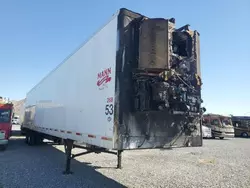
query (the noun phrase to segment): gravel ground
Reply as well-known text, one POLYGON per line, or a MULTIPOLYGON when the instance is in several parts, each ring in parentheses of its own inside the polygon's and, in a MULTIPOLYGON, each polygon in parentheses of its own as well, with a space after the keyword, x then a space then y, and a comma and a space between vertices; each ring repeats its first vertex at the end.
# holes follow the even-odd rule
POLYGON ((226 140, 204 140, 204 146, 195 148, 185 148, 169 150, 151 150, 129 151, 124 152, 122 161, 123 169, 121 170, 115 169, 116 163, 116 156, 108 154, 91 154, 79 157, 72 161, 72 169, 75 174, 66 176, 62 174, 65 164, 65 158, 62 146, 46 144, 41 146, 30 147, 24 144, 24 137, 14 136, 11 140, 9 147, 5 152, 0 152, 0 188, 33 188, 37 187, 42 188, 64 187, 62 188, 87 187, 158 187, 189 188, 194 187, 200 188, 207 187, 211 188, 216 187, 227 187, 231 188, 236 187, 250 187, 250 139, 244 139, 238 138, 226 140))

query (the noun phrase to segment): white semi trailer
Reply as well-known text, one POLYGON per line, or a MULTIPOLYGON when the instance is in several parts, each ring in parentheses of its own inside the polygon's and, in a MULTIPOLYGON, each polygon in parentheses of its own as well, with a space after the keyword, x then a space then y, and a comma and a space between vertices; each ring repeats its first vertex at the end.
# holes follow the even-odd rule
POLYGON ((70 173, 70 160, 78 155, 94 152, 105 152, 117 154, 118 158, 117 168, 121 168, 121 151, 132 149, 197 146, 202 146, 201 117, 205 109, 201 107, 201 91, 199 41, 199 32, 190 30, 188 25, 175 29, 175 19, 149 18, 138 13, 122 8, 109 20, 107 24, 103 27, 78 49, 67 58, 32 89, 27 93, 25 105, 25 113, 22 128, 26 136, 26 142, 30 145, 40 144, 44 138, 53 140, 57 142, 63 141, 67 158, 65 173, 70 173), (72 156, 71 151, 75 147, 86 148, 87 152, 72 156))

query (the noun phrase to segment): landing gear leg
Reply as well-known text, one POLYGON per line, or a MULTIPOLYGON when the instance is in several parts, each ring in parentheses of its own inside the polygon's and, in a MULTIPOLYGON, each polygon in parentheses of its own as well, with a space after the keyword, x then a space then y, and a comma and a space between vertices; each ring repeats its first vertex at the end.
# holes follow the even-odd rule
POLYGON ((117 161, 118 159, 117 164, 117 169, 121 169, 122 167, 121 166, 122 154, 122 150, 118 150, 117 155, 117 161))
POLYGON ((65 139, 64 141, 64 145, 66 157, 66 167, 64 172, 62 173, 66 175, 69 174, 74 174, 72 173, 74 172, 70 171, 71 163, 72 156, 71 156, 73 145, 73 140, 65 139))

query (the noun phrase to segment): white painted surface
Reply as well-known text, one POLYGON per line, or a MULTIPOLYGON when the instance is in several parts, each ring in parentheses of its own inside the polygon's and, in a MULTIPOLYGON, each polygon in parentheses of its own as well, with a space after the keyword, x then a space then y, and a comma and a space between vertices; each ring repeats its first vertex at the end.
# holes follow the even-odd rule
MULTIPOLYGON (((111 114, 111 121, 106 120, 108 117, 105 113, 105 107, 107 103, 107 98, 112 97, 114 102, 115 86, 115 78, 117 26, 117 15, 115 15, 107 25, 106 25, 87 42, 63 63, 54 70, 27 94, 25 106, 26 112, 24 126, 42 132, 52 135, 75 140, 81 143, 87 143, 108 148, 113 148, 113 142, 108 140, 101 139, 102 136, 106 137, 113 138, 113 122, 114 118, 111 114), (111 67, 111 81, 100 89, 97 85, 98 78, 98 73, 111 67), (31 112, 31 118, 27 119, 27 112, 31 112), (88 134, 96 135, 96 138, 89 138, 88 134), (70 131, 71 133, 63 132, 59 130, 70 131), (83 135, 75 135, 80 132, 83 135), (32 121, 27 121, 28 119, 32 121)), ((109 103, 114 105, 113 102, 109 103)))
POLYGON ((211 128, 207 127, 208 126, 203 126, 202 124, 202 132, 203 138, 211 138, 212 136, 212 132, 211 128))

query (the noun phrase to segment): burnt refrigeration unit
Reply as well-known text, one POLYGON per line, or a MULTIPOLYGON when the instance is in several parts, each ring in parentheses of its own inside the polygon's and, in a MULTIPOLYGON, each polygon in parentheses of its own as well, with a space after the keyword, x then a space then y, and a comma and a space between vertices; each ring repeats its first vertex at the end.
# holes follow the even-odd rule
POLYGON ((121 62, 117 69, 121 73, 119 86, 121 103, 120 122, 125 128, 120 130, 123 140, 120 147, 124 149, 141 148, 150 148, 176 146, 202 146, 201 125, 200 121, 205 109, 201 107, 202 100, 201 97, 201 83, 199 40, 199 33, 189 29, 189 24, 177 29, 175 27, 175 19, 149 18, 127 10, 123 10, 124 15, 119 17, 121 22, 119 29, 120 38, 119 42, 118 57, 121 62))
POLYGON ((174 19, 169 20, 161 19, 147 19, 142 22, 140 29, 139 44, 139 55, 138 68, 134 74, 135 88, 135 109, 138 111, 167 110, 173 114, 196 114, 200 112, 200 106, 201 102, 200 91, 201 81, 200 76, 199 63, 197 51, 197 39, 198 31, 193 32, 188 29, 188 25, 178 30, 174 28, 174 19))

